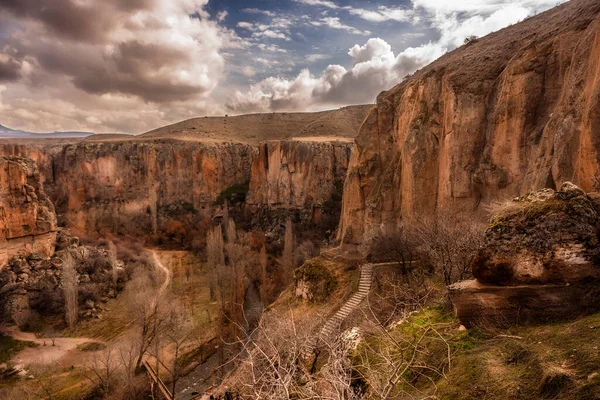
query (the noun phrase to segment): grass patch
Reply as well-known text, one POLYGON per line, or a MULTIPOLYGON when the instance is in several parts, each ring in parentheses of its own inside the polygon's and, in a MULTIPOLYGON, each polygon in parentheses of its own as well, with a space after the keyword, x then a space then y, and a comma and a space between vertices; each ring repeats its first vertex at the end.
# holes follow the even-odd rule
POLYGON ((102 343, 94 342, 87 342, 76 346, 79 351, 86 352, 91 352, 103 350, 106 348, 106 345, 102 343))
POLYGON ((0 363, 5 363, 9 361, 13 356, 22 350, 28 348, 37 346, 34 342, 26 341, 20 341, 15 339, 10 336, 0 335, 0 363))

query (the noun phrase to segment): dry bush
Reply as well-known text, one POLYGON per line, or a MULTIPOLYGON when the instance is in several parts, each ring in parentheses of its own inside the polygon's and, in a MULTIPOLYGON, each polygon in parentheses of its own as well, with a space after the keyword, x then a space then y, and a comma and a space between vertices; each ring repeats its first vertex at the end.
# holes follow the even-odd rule
POLYGON ((413 226, 412 230, 421 244, 420 251, 441 275, 445 284, 450 285, 456 282, 470 278, 472 274, 471 265, 477 251, 483 243, 485 226, 476 219, 475 215, 466 213, 452 213, 447 210, 442 210, 434 216, 422 218, 419 224, 413 226))

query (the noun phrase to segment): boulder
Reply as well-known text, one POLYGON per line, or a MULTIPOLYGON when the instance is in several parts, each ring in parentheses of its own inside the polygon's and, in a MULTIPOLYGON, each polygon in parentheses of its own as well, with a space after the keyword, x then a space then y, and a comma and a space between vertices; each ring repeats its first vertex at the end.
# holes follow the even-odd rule
POLYGON ((449 292, 458 316, 463 324, 490 323, 496 325, 525 324, 570 318, 600 309, 600 207, 599 196, 595 193, 587 194, 571 182, 565 182, 559 190, 545 189, 516 198, 493 217, 486 232, 484 244, 475 256, 472 267, 475 280, 460 282, 450 287, 449 292))
POLYGON ((485 243, 477 255, 472 266, 474 275, 481 283, 502 285, 543 284, 563 284, 590 279, 600 279, 600 219, 596 206, 584 192, 572 183, 566 182, 558 192, 548 189, 529 194, 513 201, 506 210, 493 217, 486 232, 485 243))

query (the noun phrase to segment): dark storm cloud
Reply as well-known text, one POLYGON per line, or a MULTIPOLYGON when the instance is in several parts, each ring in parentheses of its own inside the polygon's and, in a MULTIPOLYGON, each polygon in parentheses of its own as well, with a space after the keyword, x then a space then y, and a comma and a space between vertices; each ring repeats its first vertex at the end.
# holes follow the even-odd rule
POLYGON ((229 38, 230 32, 222 29, 213 21, 198 14, 196 18, 190 18, 189 10, 202 10, 204 0, 112 0, 94 1, 54 0, 0 0, 0 12, 7 9, 21 25, 0 44, 4 52, 11 55, 14 61, 0 65, 2 80, 15 80, 18 76, 18 64, 26 60, 32 67, 27 81, 37 86, 53 85, 54 75, 67 78, 78 88, 89 94, 120 94, 136 96, 147 102, 183 101, 209 93, 216 85, 221 76, 224 61, 218 51, 229 38))
POLYGON ((0 83, 4 82, 15 81, 20 78, 20 64, 14 60, 10 58, 3 60, 0 54, 0 83))
POLYGON ((54 33, 64 39, 95 42, 99 41, 114 28, 123 14, 131 13, 141 9, 146 9, 152 6, 155 0, 105 0, 89 5, 68 0, 0 0, 0 10, 8 11, 18 18, 26 18, 41 23, 49 32, 54 33))

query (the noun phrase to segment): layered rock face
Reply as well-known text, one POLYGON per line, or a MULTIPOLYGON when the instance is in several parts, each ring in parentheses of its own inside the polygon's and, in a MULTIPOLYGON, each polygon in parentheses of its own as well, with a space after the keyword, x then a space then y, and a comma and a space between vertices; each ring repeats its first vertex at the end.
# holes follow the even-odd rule
POLYGON ((221 193, 233 185, 249 182, 252 162, 258 152, 253 146, 241 144, 190 142, 163 139, 150 141, 135 140, 96 142, 81 142, 56 146, 44 146, 39 144, 5 145, 3 151, 30 156, 39 159, 48 191, 66 225, 77 232, 90 232, 104 229, 117 230, 119 224, 129 221, 149 233, 166 218, 205 208, 211 205, 221 193))
POLYGON ((475 257, 472 267, 476 280, 459 283, 450 287, 450 293, 458 315, 462 322, 469 325, 478 322, 488 322, 506 324, 575 317, 583 313, 600 308, 600 195, 593 193, 587 195, 578 187, 570 183, 565 183, 558 192, 548 189, 532 193, 517 199, 498 215, 493 218, 486 232, 485 243, 475 257))
POLYGON ((455 212, 475 209, 487 203, 514 197, 544 187, 555 189, 557 184, 569 180, 589 191, 598 172, 600 141, 600 2, 593 0, 572 0, 559 7, 487 36, 447 54, 379 97, 361 129, 352 155, 344 190, 343 208, 338 238, 348 245, 367 244, 382 230, 400 226, 404 220, 431 213, 442 207, 455 212))
POLYGON ((265 205, 271 207, 306 209, 314 207, 321 207, 335 195, 341 193, 341 186, 346 174, 352 145, 352 141, 336 141, 328 142, 291 140, 289 141, 272 141, 261 144, 259 148, 259 154, 252 166, 252 173, 249 192, 246 201, 248 205, 265 205))
POLYGON ((50 257, 53 253, 57 227, 57 220, 53 204, 49 200, 44 191, 39 172, 35 164, 32 160, 19 157, 12 157, 0 156, 0 270, 11 257, 20 254, 37 253, 44 257, 50 257))

